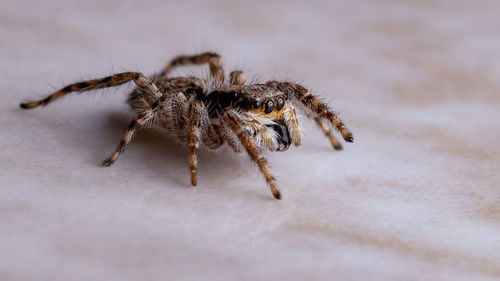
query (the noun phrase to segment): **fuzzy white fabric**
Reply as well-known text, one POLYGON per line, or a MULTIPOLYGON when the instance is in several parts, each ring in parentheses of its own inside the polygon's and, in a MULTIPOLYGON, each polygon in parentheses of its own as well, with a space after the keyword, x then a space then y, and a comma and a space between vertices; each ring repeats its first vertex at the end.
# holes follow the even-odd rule
POLYGON ((209 1, 50 1, 4 0, 0 6, 0 121, 0 280, 494 280, 500 278, 500 43, 500 1, 327 1, 314 3, 209 1), (302 146, 268 156, 284 199, 274 200, 256 166, 245 155, 237 156, 228 148, 215 152, 201 150, 198 188, 190 188, 187 151, 171 137, 153 130, 140 132, 114 166, 105 169, 98 164, 111 153, 132 117, 124 102, 131 85, 90 94, 73 94, 44 108, 23 111, 17 107, 24 98, 40 98, 70 82, 99 77, 123 70, 141 71, 147 74, 157 71, 173 56, 214 50, 224 56, 227 71, 240 68, 251 77, 260 75, 263 79, 290 79, 305 84, 337 110, 354 134, 354 144, 343 143, 344 151, 334 151, 313 121, 300 120, 305 133, 302 146))

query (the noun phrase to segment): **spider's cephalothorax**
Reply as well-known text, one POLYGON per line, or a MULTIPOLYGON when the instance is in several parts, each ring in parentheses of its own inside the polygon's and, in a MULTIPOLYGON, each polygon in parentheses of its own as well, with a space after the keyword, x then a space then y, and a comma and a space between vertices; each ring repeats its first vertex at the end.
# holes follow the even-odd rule
POLYGON ((197 186, 197 151, 201 142, 211 149, 219 148, 225 141, 235 152, 241 152, 241 145, 257 165, 264 176, 275 198, 280 200, 281 196, 263 153, 264 148, 273 151, 285 151, 291 144, 300 145, 301 135, 296 109, 297 106, 310 118, 314 120, 329 139, 333 147, 338 150, 342 148, 333 135, 330 126, 340 132, 345 141, 353 142, 352 135, 344 125, 328 106, 321 102, 305 88, 298 84, 290 82, 269 81, 265 83, 246 84, 241 71, 230 72, 228 82, 225 76, 221 57, 215 53, 204 53, 193 56, 180 56, 171 61, 162 71, 149 77, 137 72, 126 72, 99 79, 84 81, 69 85, 42 100, 22 103, 21 108, 28 109, 47 104, 60 97, 72 92, 80 92, 116 86, 132 81, 137 85, 131 93, 128 102, 137 115, 127 128, 120 143, 110 157, 103 162, 103 166, 110 166, 125 149, 138 129, 150 127, 158 127, 166 129, 176 136, 183 143, 187 143, 192 185, 197 186), (206 79, 194 77, 168 77, 168 73, 176 66, 183 65, 208 63, 210 68, 210 77, 206 79))

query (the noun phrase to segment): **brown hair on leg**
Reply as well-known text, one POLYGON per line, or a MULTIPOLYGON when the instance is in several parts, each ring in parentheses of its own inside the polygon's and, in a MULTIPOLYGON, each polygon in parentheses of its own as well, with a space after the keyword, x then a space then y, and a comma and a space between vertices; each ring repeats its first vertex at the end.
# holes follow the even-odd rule
POLYGON ((223 61, 221 56, 216 53, 212 52, 206 52, 200 54, 188 56, 184 55, 176 57, 159 73, 158 73, 157 77, 163 77, 167 75, 173 69, 178 66, 185 65, 197 64, 201 64, 208 63, 210 70, 210 75, 219 80, 222 84, 225 78, 223 66, 223 61))
POLYGON ((233 151, 238 153, 242 151, 241 150, 240 144, 237 138, 232 130, 223 122, 221 122, 221 125, 216 127, 219 131, 219 133, 221 136, 226 142, 233 150, 233 151))
POLYGON ((245 78, 242 71, 236 70, 234 71, 232 71, 229 76, 230 80, 230 84, 235 85, 243 85, 245 82, 245 78))
POLYGON ((189 118, 190 122, 188 132, 188 153, 190 169, 191 177, 191 182, 192 186, 197 186, 197 176, 198 156, 197 154, 200 142, 201 130, 201 121, 200 115, 201 109, 200 102, 196 102, 191 105, 189 114, 189 118))
POLYGON ((250 157, 250 159, 258 165, 261 172, 264 176, 273 194, 276 199, 281 199, 281 195, 280 192, 276 186, 276 181, 274 177, 271 173, 269 166, 264 156, 261 148, 257 144, 254 139, 249 136, 247 132, 243 128, 243 120, 239 117, 237 112, 233 109, 223 110, 222 116, 223 122, 227 123, 231 129, 238 137, 245 148, 250 157))
POLYGON ((270 81, 265 84, 267 85, 276 88, 283 92, 287 95, 301 103, 303 106, 315 115, 325 119, 329 121, 341 134, 345 141, 349 142, 353 142, 353 137, 351 132, 347 129, 343 123, 331 109, 325 104, 319 100, 314 95, 310 94, 309 90, 298 84, 290 82, 285 82, 281 83, 276 81, 270 81))
POLYGON ((315 117, 314 119, 317 124, 329 140, 332 146, 335 150, 342 150, 342 146, 335 138, 332 133, 332 132, 329 127, 325 120, 320 117, 315 117))
POLYGON ((161 97, 161 94, 151 80, 141 73, 135 72, 124 72, 103 78, 79 82, 71 84, 52 94, 43 99, 36 101, 32 101, 20 104, 20 107, 24 109, 30 109, 41 105, 45 105, 63 96, 72 92, 81 92, 117 86, 121 85, 130 81, 134 81, 138 87, 143 89, 143 90, 153 94, 157 98, 161 97))
MULTIPOLYGON (((170 95, 164 95, 159 98, 148 108, 144 110, 133 119, 126 130, 119 144, 115 150, 109 158, 103 161, 102 166, 111 166, 115 162, 118 157, 126 148, 132 139, 133 135, 135 134, 136 130, 141 129, 145 127, 149 124, 155 122, 155 117, 157 116, 158 112, 162 112, 166 107, 165 100, 170 95)), ((151 95, 155 93, 149 93, 151 95)), ((152 89, 149 91, 153 91, 152 89)))
POLYGON ((112 153, 110 157, 103 161, 102 166, 111 166, 116 160, 119 156, 126 148, 130 142, 137 129, 140 129, 147 122, 153 117, 153 112, 150 110, 145 111, 132 120, 125 132, 120 142, 113 153, 112 153))

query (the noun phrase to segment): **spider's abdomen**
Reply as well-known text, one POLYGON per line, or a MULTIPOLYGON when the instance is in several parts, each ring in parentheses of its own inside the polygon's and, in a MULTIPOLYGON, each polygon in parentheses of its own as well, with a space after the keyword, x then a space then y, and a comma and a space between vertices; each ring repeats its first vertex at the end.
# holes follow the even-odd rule
MULTIPOLYGON (((158 89, 161 94, 166 95, 171 95, 174 93, 182 92, 182 94, 189 100, 190 94, 194 91, 190 91, 190 89, 200 88, 203 89, 203 83, 201 79, 194 77, 179 77, 159 79, 152 76, 155 85, 158 89)), ((155 102, 157 97, 153 97, 144 92, 141 88, 137 87, 131 93, 129 97, 127 102, 135 112, 140 112, 148 108, 155 102)))

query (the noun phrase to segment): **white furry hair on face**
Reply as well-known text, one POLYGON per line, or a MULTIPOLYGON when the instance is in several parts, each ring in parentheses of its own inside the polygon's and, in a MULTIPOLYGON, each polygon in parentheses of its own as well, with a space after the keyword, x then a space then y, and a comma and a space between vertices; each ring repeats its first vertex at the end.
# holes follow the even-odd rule
POLYGON ((278 148, 278 135, 276 131, 271 128, 271 126, 276 124, 276 122, 269 118, 261 116, 252 112, 245 112, 241 114, 242 118, 245 122, 245 128, 249 134, 255 138, 255 140, 260 147, 265 147, 272 151, 276 151, 278 148))

